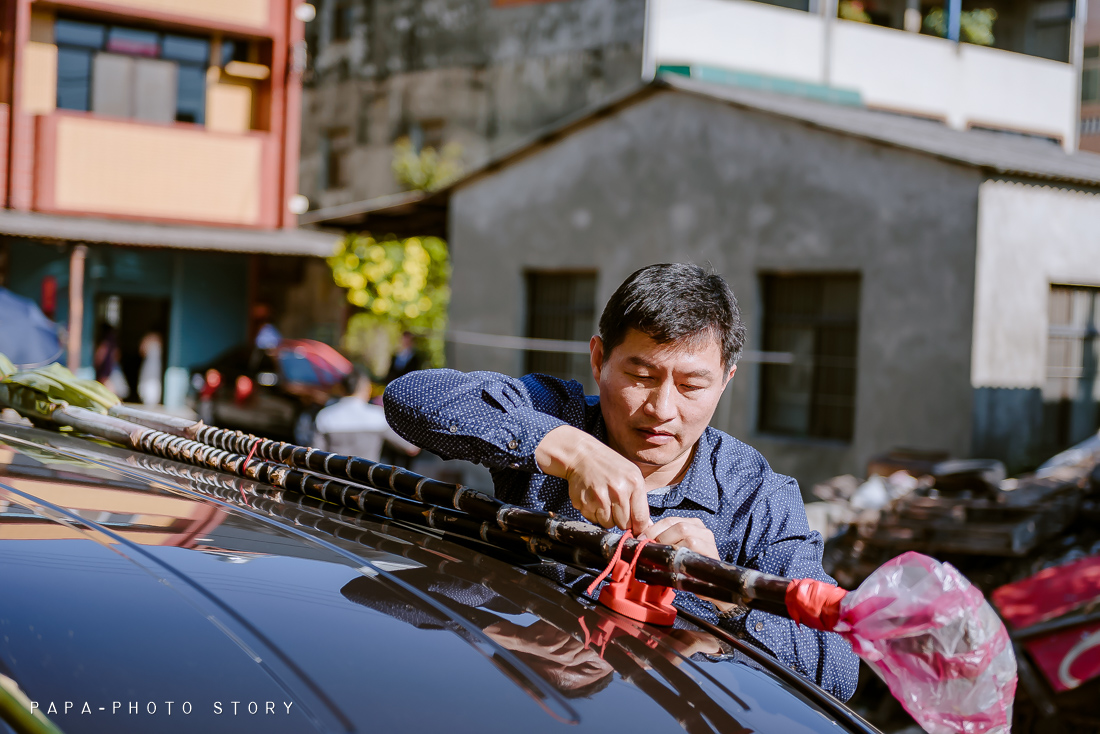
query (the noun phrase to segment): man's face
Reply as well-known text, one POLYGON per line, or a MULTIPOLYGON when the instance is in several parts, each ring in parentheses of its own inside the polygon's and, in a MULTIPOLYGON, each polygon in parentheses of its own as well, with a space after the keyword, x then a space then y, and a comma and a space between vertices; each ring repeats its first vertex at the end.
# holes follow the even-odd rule
POLYGON ((601 408, 611 447, 636 464, 660 467, 670 463, 690 451, 709 423, 725 387, 737 368, 724 369, 719 344, 712 336, 694 343, 674 342, 660 345, 642 332, 630 329, 623 341, 608 354, 604 353, 602 340, 596 335, 590 343, 593 374, 599 387, 601 408))

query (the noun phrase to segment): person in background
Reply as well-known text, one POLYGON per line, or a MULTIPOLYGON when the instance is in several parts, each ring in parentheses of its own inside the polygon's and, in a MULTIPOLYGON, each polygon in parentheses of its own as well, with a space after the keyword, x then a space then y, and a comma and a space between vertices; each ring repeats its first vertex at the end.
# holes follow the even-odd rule
POLYGON ((130 388, 120 368, 121 355, 115 328, 107 323, 103 323, 100 327, 100 339, 93 354, 93 362, 96 380, 106 386, 121 399, 125 399, 129 396, 130 388))
POLYGON ((316 448, 340 454, 360 457, 373 461, 379 461, 384 441, 411 456, 417 455, 421 449, 402 438, 392 430, 386 420, 383 407, 370 403, 372 383, 365 373, 357 369, 347 378, 350 395, 321 410, 316 416, 316 431, 313 443, 316 448))
POLYGON ((270 307, 263 303, 258 303, 253 310, 253 320, 259 324, 254 343, 256 348, 265 351, 275 350, 282 340, 282 335, 276 326, 272 323, 270 307))
POLYGON ((414 335, 406 330, 402 335, 398 351, 394 355, 389 371, 386 378, 387 383, 392 381, 408 373, 422 368, 421 358, 415 350, 414 335))
POLYGON ((160 403, 162 391, 162 374, 163 370, 162 357, 163 347, 160 335, 155 332, 149 332, 143 338, 138 350, 142 357, 142 361, 139 373, 137 391, 142 403, 146 405, 156 405, 160 403))

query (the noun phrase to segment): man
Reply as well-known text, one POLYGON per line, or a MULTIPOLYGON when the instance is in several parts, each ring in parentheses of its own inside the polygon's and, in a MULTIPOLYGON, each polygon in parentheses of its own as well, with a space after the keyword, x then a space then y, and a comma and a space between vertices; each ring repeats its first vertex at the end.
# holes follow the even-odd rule
POLYGON ((317 448, 341 454, 357 456, 374 461, 379 461, 384 441, 412 456, 417 455, 421 449, 398 436, 388 424, 382 407, 370 403, 372 384, 368 376, 360 370, 354 370, 347 379, 350 395, 321 410, 316 417, 316 432, 313 443, 317 448))
MULTIPOLYGON (((446 369, 415 372, 391 384, 385 394, 386 417, 400 434, 437 454, 481 462, 492 469, 497 494, 504 501, 633 531, 640 537, 689 549, 714 558, 788 577, 810 577, 833 582, 821 567, 822 538, 809 530, 797 483, 773 472, 758 451, 707 425, 734 371, 745 339, 735 297, 722 277, 688 264, 662 264, 645 267, 628 277, 607 303, 590 346, 592 371, 600 396, 584 396, 581 384, 536 374, 517 379, 486 372, 465 374, 446 369)), ((716 621, 774 654, 779 659, 844 700, 853 694, 859 665, 849 645, 836 634, 813 631, 776 616, 677 592, 676 606, 716 621)))

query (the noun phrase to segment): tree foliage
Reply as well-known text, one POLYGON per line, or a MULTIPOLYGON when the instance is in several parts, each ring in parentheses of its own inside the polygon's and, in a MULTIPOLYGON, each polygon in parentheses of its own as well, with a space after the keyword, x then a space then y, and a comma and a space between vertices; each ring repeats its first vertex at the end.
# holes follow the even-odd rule
MULTIPOLYGON (((977 45, 992 46, 994 42, 993 26, 997 18, 997 11, 991 8, 962 11, 960 15, 960 40, 977 45)), ((943 37, 947 37, 947 19, 946 14, 942 8, 935 8, 924 18, 923 25, 925 30, 931 34, 943 37)))
POLYGON ((402 184, 410 189, 422 191, 433 191, 443 187, 456 180, 463 174, 462 147, 454 142, 444 146, 440 152, 431 147, 425 147, 418 152, 408 137, 402 137, 394 145, 394 153, 392 168, 395 178, 402 184))
POLYGON ((363 310, 349 319, 345 348, 369 362, 374 355, 364 354, 373 342, 369 335, 384 331, 389 333, 389 344, 394 343, 401 332, 406 330, 421 336, 425 357, 432 366, 443 366, 443 335, 446 329, 449 298, 450 263, 446 242, 435 237, 390 238, 379 240, 365 234, 349 234, 344 238, 335 254, 328 259, 336 285, 347 289, 347 301, 363 310))

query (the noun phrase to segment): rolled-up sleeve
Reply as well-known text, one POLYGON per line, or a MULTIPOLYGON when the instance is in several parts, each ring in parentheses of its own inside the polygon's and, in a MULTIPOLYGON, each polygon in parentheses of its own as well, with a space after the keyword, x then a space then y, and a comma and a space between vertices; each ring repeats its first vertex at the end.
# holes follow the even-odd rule
POLYGON ((383 395, 387 421, 397 433, 412 443, 446 458, 457 458, 480 463, 494 469, 513 469, 539 473, 534 451, 546 434, 567 422, 561 416, 572 412, 568 403, 577 397, 559 381, 548 382, 538 375, 518 379, 491 372, 465 373, 447 369, 414 371, 390 383, 383 395))

